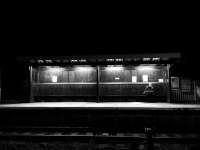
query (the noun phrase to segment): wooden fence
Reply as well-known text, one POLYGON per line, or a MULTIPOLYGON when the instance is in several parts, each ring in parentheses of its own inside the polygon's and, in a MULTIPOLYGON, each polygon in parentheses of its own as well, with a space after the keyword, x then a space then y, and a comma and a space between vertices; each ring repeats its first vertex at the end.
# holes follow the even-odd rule
POLYGON ((171 90, 171 102, 174 103, 180 103, 191 104, 200 103, 200 99, 198 95, 199 83, 199 82, 200 81, 187 79, 179 78, 179 82, 177 83, 177 87, 174 88, 172 85, 171 90), (187 80, 187 83, 184 83, 184 81, 185 81, 187 80))

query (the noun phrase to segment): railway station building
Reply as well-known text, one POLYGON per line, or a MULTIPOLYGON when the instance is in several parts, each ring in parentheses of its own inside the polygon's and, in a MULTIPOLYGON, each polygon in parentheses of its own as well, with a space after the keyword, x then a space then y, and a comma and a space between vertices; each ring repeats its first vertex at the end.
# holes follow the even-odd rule
MULTIPOLYGON (((23 86, 21 91, 27 91, 21 95, 26 95, 26 98, 13 98, 9 98, 9 90, 13 87, 6 88, 1 91, 1 103, 8 103, 33 102, 51 102, 70 101, 77 102, 75 101, 92 102, 139 102, 166 102, 171 103, 175 102, 182 103, 198 103, 198 83, 190 79, 184 78, 177 76, 173 67, 180 63, 181 59, 181 53, 144 53, 142 54, 118 55, 90 55, 68 56, 60 56, 22 57, 17 57, 16 60, 23 68, 16 74, 24 74, 17 76, 23 80, 25 80, 21 83, 23 86)), ((8 66, 2 68, 3 71, 1 79, 8 76, 8 66)), ((2 89, 7 81, 3 81, 2 89)))

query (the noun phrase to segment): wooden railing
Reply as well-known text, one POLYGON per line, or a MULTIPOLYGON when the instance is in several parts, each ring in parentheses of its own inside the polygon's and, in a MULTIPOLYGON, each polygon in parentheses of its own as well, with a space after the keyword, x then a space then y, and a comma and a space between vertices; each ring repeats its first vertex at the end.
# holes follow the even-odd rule
POLYGON ((171 99, 172 101, 170 102, 181 103, 187 103, 185 104, 190 103, 199 103, 195 98, 194 92, 192 91, 191 93, 191 91, 176 89, 172 89, 171 94, 171 99))

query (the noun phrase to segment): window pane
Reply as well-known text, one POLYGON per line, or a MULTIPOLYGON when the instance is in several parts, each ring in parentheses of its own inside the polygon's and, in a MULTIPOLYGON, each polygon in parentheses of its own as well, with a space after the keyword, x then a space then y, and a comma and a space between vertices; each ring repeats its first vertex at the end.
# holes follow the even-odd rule
POLYGON ((96 72, 95 67, 83 66, 65 67, 58 67, 60 66, 53 67, 46 66, 42 67, 39 67, 34 69, 33 74, 33 81, 37 83, 60 83, 77 82, 96 82, 96 72))
POLYGON ((142 65, 132 66, 114 65, 111 65, 107 66, 101 66, 100 69, 100 84, 99 86, 100 92, 99 94, 105 98, 106 98, 106 96, 110 97, 115 96, 115 98, 111 98, 114 102, 116 97, 116 96, 121 97, 133 97, 144 96, 148 93, 150 93, 150 89, 149 84, 151 84, 154 97, 155 96, 162 96, 166 98, 167 97, 168 75, 167 69, 166 65, 142 65))
POLYGON ((69 82, 96 82, 96 71, 94 67, 85 67, 81 66, 83 67, 76 67, 70 68, 72 69, 68 71, 69 75, 69 82))
POLYGON ((66 97, 66 96, 71 97, 76 97, 80 96, 80 97, 83 101, 84 97, 92 96, 96 96, 97 95, 96 84, 96 67, 88 66, 72 66, 74 67, 68 66, 64 67, 56 66, 39 66, 41 67, 37 67, 33 68, 33 74, 32 72, 33 82, 33 95, 36 97, 40 97, 44 98, 48 97, 57 96, 57 98, 66 97))
POLYGON ((131 82, 131 70, 126 69, 124 66, 119 66, 115 65, 117 66, 112 66, 100 67, 100 82, 131 82))

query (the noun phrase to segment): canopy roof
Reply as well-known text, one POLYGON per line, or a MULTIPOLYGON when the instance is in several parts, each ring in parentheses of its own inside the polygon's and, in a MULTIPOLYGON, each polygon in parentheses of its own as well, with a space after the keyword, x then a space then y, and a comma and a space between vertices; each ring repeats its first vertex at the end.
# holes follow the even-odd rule
POLYGON ((81 55, 61 56, 24 56, 18 57, 18 59, 19 61, 31 64, 36 64, 45 65, 50 64, 48 65, 57 64, 81 64, 104 63, 110 63, 108 64, 115 63, 173 63, 179 61, 181 57, 181 54, 179 53, 144 53, 138 54, 140 53, 136 54, 119 54, 99 55, 81 55))

